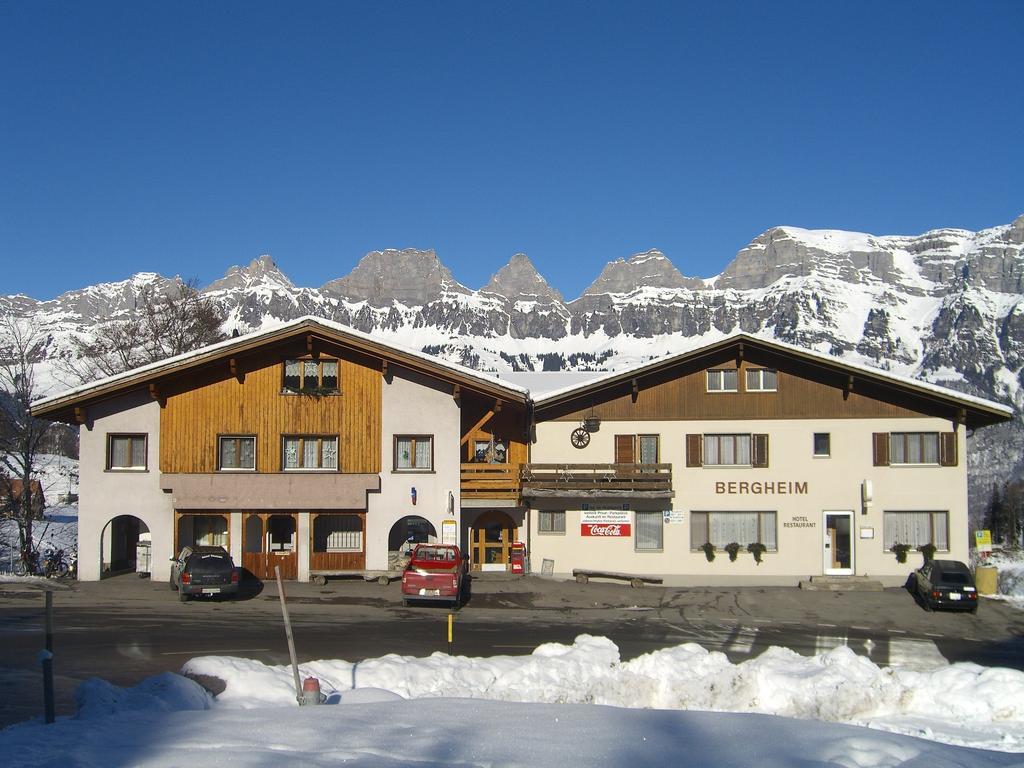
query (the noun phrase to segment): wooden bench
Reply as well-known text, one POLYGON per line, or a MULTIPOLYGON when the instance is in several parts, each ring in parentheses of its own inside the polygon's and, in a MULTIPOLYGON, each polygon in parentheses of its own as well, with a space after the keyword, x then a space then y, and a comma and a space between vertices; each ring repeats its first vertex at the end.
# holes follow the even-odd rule
POLYGON ((632 588, 640 588, 647 584, 662 584, 663 580, 660 578, 621 573, 583 569, 573 569, 573 575, 577 583, 582 584, 587 584, 590 578, 600 578, 615 579, 629 581, 632 588))

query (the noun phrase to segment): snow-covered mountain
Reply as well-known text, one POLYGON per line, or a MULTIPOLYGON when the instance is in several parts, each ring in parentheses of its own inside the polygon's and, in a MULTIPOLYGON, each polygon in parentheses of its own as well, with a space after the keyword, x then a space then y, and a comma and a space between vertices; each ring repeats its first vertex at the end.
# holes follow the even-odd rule
MULTIPOLYGON (((569 301, 545 281, 525 254, 516 254, 478 291, 459 283, 433 250, 389 249, 368 253, 349 274, 317 288, 296 287, 266 255, 244 267, 234 266, 203 291, 228 311, 227 329, 246 330, 308 314, 322 316, 453 361, 488 370, 616 369, 711 341, 739 330, 792 343, 1005 402, 1024 411, 1024 214, 1012 223, 976 232, 945 228, 914 236, 881 236, 841 231, 775 227, 745 246, 719 275, 706 279, 684 276, 661 251, 652 250, 608 263, 581 296, 569 301)), ((95 285, 43 302, 22 295, 0 297, 0 310, 34 317, 48 334, 44 358, 70 354, 72 336, 88 336, 95 325, 130 314, 142 289, 165 290, 179 279, 142 272, 122 282, 95 285)), ((972 443, 973 484, 989 488, 994 479, 1021 475, 1024 427, 1016 423, 982 431, 972 443)))

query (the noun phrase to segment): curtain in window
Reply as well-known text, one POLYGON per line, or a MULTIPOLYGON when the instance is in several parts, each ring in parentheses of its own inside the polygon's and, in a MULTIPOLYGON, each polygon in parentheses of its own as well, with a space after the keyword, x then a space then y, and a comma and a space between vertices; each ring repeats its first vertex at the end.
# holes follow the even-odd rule
POLYGON ((285 438, 284 442, 285 456, 285 468, 292 469, 299 467, 299 438, 285 438))
POLYGON ((709 541, 708 536, 708 514, 696 512, 691 515, 690 529, 691 527, 691 534, 690 549, 695 550, 700 549, 703 545, 709 541))
POLYGON ((303 442, 303 451, 302 466, 308 469, 317 468, 319 463, 318 458, 318 453, 319 441, 315 438, 306 438, 303 442))
POLYGON ((146 464, 145 449, 145 439, 141 437, 130 438, 132 454, 131 465, 134 467, 144 467, 146 464))
POLYGON ((255 450, 255 438, 245 438, 238 441, 240 449, 240 460, 238 465, 240 468, 251 469, 255 468, 254 456, 255 450))
POLYGON ((322 442, 322 468, 336 469, 338 465, 338 438, 325 438, 322 442))
POLYGON ((663 515, 661 511, 637 511, 635 515, 636 521, 636 550, 659 550, 663 548, 663 515))
POLYGON ((193 519, 194 540, 197 545, 208 546, 227 546, 227 521, 225 517, 218 515, 195 515, 193 519))
POLYGON ((221 454, 220 459, 220 466, 223 468, 237 468, 239 465, 236 453, 237 441, 231 438, 225 438, 220 441, 221 454))
POLYGON ((710 541, 719 549, 732 542, 736 542, 743 546, 758 540, 758 512, 730 512, 726 513, 709 513, 709 533, 710 541))
POLYGON ((303 362, 303 389, 312 389, 318 387, 318 364, 316 361, 308 360, 303 362))
POLYGON ((914 548, 931 542, 931 512, 884 512, 884 549, 889 550, 897 543, 909 545, 914 548))
POLYGON ((431 438, 421 438, 416 441, 415 448, 415 466, 420 469, 431 469, 431 438))
POLYGON ((641 435, 639 438, 639 462, 645 464, 654 464, 658 462, 658 436, 654 435, 641 435))
POLYGON ((949 551, 948 536, 948 513, 944 512, 935 512, 933 515, 933 525, 934 541, 932 542, 939 551, 949 551))
POLYGON ((397 468, 406 469, 413 467, 412 446, 412 439, 403 437, 396 440, 397 445, 396 450, 396 462, 397 468))
POLYGON ((926 433, 921 435, 923 447, 922 463, 935 464, 939 464, 938 437, 938 433, 926 433))
POLYGON ((760 512, 761 528, 761 542, 770 551, 777 551, 776 516, 776 512, 760 512))
POLYGON ((295 389, 299 388, 300 382, 300 365, 298 360, 287 360, 285 366, 285 379, 284 383, 286 387, 295 389))
POLYGON ((334 360, 326 360, 322 362, 322 368, 323 380, 322 385, 324 388, 337 389, 338 385, 338 362, 334 360))
POLYGON ((125 467, 129 466, 128 458, 130 442, 129 438, 121 437, 113 437, 111 440, 111 467, 125 467))
POLYGON ((317 516, 314 522, 314 551, 318 552, 331 551, 362 551, 363 546, 362 527, 360 517, 353 515, 328 515, 322 514, 317 516))

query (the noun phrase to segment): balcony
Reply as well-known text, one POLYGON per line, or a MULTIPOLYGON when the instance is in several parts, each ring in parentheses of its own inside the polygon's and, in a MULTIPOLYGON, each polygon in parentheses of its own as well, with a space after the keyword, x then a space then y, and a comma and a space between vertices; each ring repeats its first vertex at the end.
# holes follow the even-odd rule
POLYGON ((521 469, 522 493, 523 497, 548 497, 599 498, 603 497, 660 498, 671 498, 674 494, 672 487, 672 464, 524 464, 521 469))
POLYGON ((520 497, 520 465, 504 463, 462 463, 461 468, 460 492, 462 500, 481 499, 510 499, 518 501, 520 497))

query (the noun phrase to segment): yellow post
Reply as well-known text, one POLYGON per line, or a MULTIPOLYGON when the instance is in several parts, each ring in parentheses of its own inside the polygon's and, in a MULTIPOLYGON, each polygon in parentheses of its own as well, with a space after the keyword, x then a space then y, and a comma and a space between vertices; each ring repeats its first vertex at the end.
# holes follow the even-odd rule
POLYGON ((453 631, 453 614, 449 613, 448 615, 447 632, 448 645, 449 655, 452 655, 453 631))

